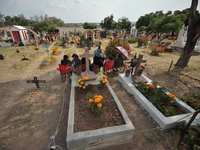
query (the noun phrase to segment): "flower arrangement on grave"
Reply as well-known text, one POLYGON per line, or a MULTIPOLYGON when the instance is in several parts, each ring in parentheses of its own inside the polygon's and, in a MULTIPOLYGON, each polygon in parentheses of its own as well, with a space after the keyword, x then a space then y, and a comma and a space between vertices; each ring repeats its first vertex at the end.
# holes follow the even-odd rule
POLYGON ((77 80, 79 84, 78 87, 81 89, 86 89, 86 81, 90 78, 87 77, 85 77, 80 79, 78 80, 77 80))
MULTIPOLYGON (((126 42, 122 40, 119 38, 115 38, 112 40, 110 40, 108 44, 105 48, 105 55, 108 56, 112 56, 114 59, 116 56, 118 52, 119 54, 119 51, 116 46, 118 46, 122 47, 127 50, 128 53, 132 52, 131 51, 130 47, 128 43, 129 42, 126 42)), ((128 59, 124 56, 123 55, 124 59, 128 59)))
POLYGON ((101 77, 100 80, 99 87, 102 88, 107 84, 105 83, 109 83, 108 79, 107 81, 108 77, 105 75, 104 74, 102 79, 101 77))
POLYGON ((101 100, 102 101, 103 100, 103 96, 101 95, 95 95, 93 99, 89 99, 88 102, 89 107, 91 108, 93 113, 96 114, 100 113, 102 106, 101 100))
POLYGON ((150 48, 151 50, 151 54, 154 55, 159 55, 159 54, 164 52, 165 51, 165 47, 164 49, 163 45, 159 44, 152 44, 150 48))
POLYGON ((150 40, 150 38, 146 36, 142 36, 136 39, 138 43, 137 47, 144 46, 146 46, 147 45, 149 40, 150 40))
POLYGON ((125 64, 124 66, 125 70, 125 76, 129 76, 131 71, 131 67, 125 64))
POLYGON ((192 93, 186 93, 182 96, 178 96, 178 98, 191 107, 196 110, 199 110, 200 108, 200 94, 198 93, 194 93, 190 92, 192 93))
POLYGON ((55 55, 59 54, 58 49, 57 47, 53 47, 52 49, 52 53, 55 55))
POLYGON ((49 64, 50 64, 51 60, 49 57, 47 57, 43 59, 42 64, 46 65, 49 64))
POLYGON ((172 52, 174 49, 174 47, 170 46, 165 46, 164 49, 165 47, 165 51, 172 52))
POLYGON ((138 74, 142 74, 144 70, 147 65, 146 63, 145 65, 141 65, 139 69, 138 74))
POLYGON ((141 81, 143 82, 138 82, 134 83, 134 85, 140 92, 141 93, 158 109, 163 115, 167 117, 176 115, 183 114, 184 112, 184 110, 180 108, 179 108, 175 105, 175 101, 177 100, 176 96, 173 94, 166 94, 166 91, 164 87, 158 87, 156 83, 154 82, 150 84, 147 83, 149 82, 145 82, 141 81))

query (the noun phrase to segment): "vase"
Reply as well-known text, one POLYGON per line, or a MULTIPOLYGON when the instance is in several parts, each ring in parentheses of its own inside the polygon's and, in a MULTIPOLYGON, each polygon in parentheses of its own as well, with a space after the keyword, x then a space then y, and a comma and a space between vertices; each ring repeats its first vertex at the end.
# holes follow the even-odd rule
POLYGON ((138 76, 141 76, 143 72, 141 71, 142 72, 138 72, 138 76))
POLYGON ((81 68, 76 68, 76 74, 79 76, 81 76, 81 71, 82 73, 81 68))
POLYGON ((94 68, 95 75, 96 74, 98 74, 99 70, 99 68, 94 68))
POLYGON ((126 70, 125 72, 125 76, 128 77, 130 74, 130 70, 126 70))

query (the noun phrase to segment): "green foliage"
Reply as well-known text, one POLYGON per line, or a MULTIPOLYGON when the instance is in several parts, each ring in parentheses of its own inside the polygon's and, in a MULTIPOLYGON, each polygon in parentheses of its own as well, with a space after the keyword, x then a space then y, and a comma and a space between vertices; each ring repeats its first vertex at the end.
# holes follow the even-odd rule
POLYGON ((131 38, 128 38, 128 42, 131 43, 136 43, 137 41, 137 39, 133 37, 129 37, 131 38))
POLYGON ((179 96, 178 98, 187 104, 191 107, 196 110, 200 110, 200 94, 198 93, 186 93, 182 96, 179 96))
POLYGON ((85 22, 83 25, 83 28, 86 29, 96 29, 97 27, 97 25, 95 24, 93 24, 85 22))
POLYGON ((123 17, 118 20, 118 24, 117 25, 118 29, 126 29, 124 30, 129 31, 131 27, 131 23, 128 19, 128 18, 123 17))
MULTIPOLYGON (((110 40, 108 44, 105 48, 105 55, 108 56, 113 56, 111 57, 115 58, 118 52, 119 53, 121 52, 115 47, 118 46, 122 47, 127 50, 128 54, 129 53, 131 52, 130 47, 128 43, 124 41, 119 38, 115 38, 112 40, 110 40)), ((124 55, 124 59, 126 59, 125 57, 124 55)))
POLYGON ((47 31, 51 29, 53 27, 51 26, 50 25, 50 24, 46 22, 40 22, 38 23, 34 23, 30 25, 35 28, 33 29, 40 32, 44 31, 47 31))
POLYGON ((107 30, 116 28, 116 24, 114 20, 112 19, 114 18, 113 14, 109 16, 104 18, 105 19, 101 21, 101 24, 100 24, 103 29, 107 30))
POLYGON ((163 53, 165 49, 162 45, 163 44, 153 44, 150 46, 151 52, 152 55, 156 55, 156 56, 160 54, 161 53, 163 53))
POLYGON ((136 82, 138 83, 134 83, 134 85, 140 92, 141 93, 158 109, 161 113, 167 117, 170 116, 178 115, 179 114, 183 114, 183 111, 185 110, 176 107, 175 102, 176 100, 175 95, 171 94, 166 94, 166 92, 165 88, 161 87, 158 87, 156 83, 147 84, 146 82, 136 82))

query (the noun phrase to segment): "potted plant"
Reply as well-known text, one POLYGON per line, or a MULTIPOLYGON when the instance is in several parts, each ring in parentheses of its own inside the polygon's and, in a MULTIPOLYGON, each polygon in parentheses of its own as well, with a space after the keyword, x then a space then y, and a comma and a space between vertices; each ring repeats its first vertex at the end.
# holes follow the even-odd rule
POLYGON ((146 63, 144 66, 140 66, 140 68, 138 72, 138 76, 141 76, 143 72, 144 68, 145 70, 146 63))

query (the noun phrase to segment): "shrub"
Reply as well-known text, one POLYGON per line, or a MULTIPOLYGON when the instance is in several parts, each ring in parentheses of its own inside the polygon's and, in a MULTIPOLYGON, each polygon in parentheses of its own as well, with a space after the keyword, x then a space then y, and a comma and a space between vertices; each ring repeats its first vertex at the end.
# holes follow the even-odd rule
MULTIPOLYGON (((119 38, 115 38, 112 40, 110 40, 108 44, 105 48, 105 55, 108 56, 112 56, 114 58, 116 57, 117 53, 121 53, 120 52, 117 48, 116 46, 118 46, 122 47, 127 50, 128 54, 129 53, 131 52, 130 47, 128 43, 129 42, 126 42, 122 40, 119 38)), ((126 59, 125 57, 124 55, 124 59, 126 59)))
POLYGON ((129 43, 136 43, 137 41, 137 39, 133 37, 130 37, 128 40, 129 43))

